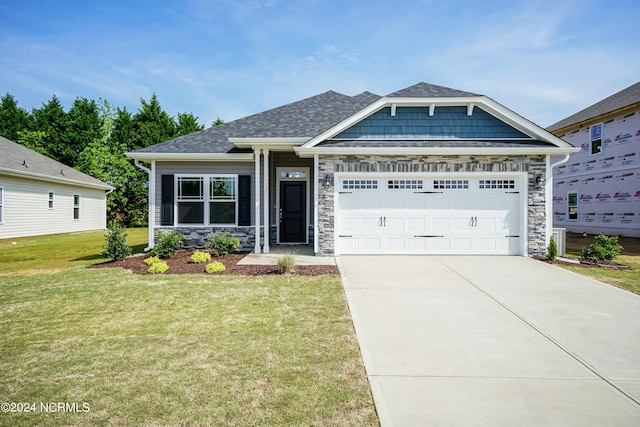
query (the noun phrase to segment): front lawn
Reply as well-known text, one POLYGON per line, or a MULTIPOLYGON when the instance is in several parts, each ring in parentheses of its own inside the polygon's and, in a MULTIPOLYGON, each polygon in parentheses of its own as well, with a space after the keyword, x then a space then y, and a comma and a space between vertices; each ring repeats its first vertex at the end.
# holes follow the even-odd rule
POLYGON ((24 261, 2 262, 12 273, 0 278, 0 402, 35 403, 36 413, 0 413, 0 425, 321 425, 374 425, 378 423, 339 276, 234 276, 174 275, 140 276, 121 269, 87 269, 82 266, 102 259, 94 254, 99 246, 94 242, 87 253, 70 255, 68 262, 84 257, 80 264, 54 273, 38 271, 31 264, 24 275, 13 265, 24 261), (69 405, 56 410, 58 401, 69 405))

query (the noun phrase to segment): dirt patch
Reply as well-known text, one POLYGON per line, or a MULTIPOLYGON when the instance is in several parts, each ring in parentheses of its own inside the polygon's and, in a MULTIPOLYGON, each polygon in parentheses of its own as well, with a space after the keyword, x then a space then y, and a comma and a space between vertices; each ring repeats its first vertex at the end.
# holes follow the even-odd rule
POLYGON ((581 260, 577 263, 565 261, 558 259, 552 261, 545 257, 541 256, 534 256, 533 258, 550 264, 563 265, 582 268, 598 268, 618 270, 625 270, 631 268, 627 265, 618 263, 611 261, 603 261, 599 263, 594 263, 582 261, 581 260))
MULTIPOLYGON (((231 275, 255 276, 266 275, 275 275, 279 274, 275 265, 238 265, 238 262, 242 260, 248 253, 235 253, 227 256, 217 257, 212 257, 212 261, 218 261, 225 265, 226 269, 224 272, 214 274, 231 275)), ((162 274, 210 274, 205 272, 206 263, 201 264, 189 263, 189 259, 194 251, 178 251, 175 255, 166 260, 169 266, 169 270, 162 274)), ((90 268, 122 268, 127 269, 136 274, 148 274, 149 267, 143 261, 148 256, 135 256, 119 261, 115 261, 97 264, 87 267, 90 268)), ((310 266, 296 266, 294 275, 306 275, 339 274, 338 266, 333 265, 314 265, 310 266)))

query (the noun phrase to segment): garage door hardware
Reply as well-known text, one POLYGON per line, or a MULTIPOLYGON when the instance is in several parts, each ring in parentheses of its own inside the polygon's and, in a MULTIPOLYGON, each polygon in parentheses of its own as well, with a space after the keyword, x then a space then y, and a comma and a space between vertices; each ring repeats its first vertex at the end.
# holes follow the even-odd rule
POLYGON ((518 238, 521 236, 517 235, 508 235, 504 237, 508 238, 518 238))
POLYGON ((470 226, 473 227, 477 227, 477 217, 473 217, 473 215, 470 220, 470 226))
POLYGON ((414 235, 415 238, 440 238, 445 237, 442 235, 414 235))
POLYGON ((386 227, 386 216, 381 216, 379 219, 378 225, 382 227, 386 227))
POLYGON ((339 194, 352 194, 352 192, 340 191, 339 194))
POLYGON ((350 235, 340 235, 337 237, 340 237, 343 238, 341 237, 350 238, 354 236, 350 235))
POLYGON ((512 191, 508 192, 505 192, 505 194, 518 194, 521 192, 517 191, 512 191))
POLYGON ((444 192, 440 191, 415 191, 414 194, 441 194, 444 192))

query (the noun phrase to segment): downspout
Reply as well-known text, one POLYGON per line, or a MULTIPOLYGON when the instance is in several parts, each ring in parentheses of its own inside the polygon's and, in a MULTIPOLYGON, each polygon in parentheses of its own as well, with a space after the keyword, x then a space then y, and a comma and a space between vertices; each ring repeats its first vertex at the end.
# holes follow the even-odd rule
POLYGON ((550 163, 550 156, 548 155, 547 157, 549 176, 545 183, 545 196, 547 203, 545 203, 546 225, 546 239, 547 245, 549 242, 552 235, 553 229, 553 203, 548 203, 548 201, 553 200, 553 168, 565 163, 569 160, 571 154, 565 154, 562 159, 554 163, 550 163))
POLYGON ((148 212, 148 244, 144 251, 146 252, 154 248, 154 224, 155 220, 154 216, 155 194, 155 179, 151 170, 145 166, 141 164, 138 159, 134 159, 134 165, 148 175, 149 189, 148 212))

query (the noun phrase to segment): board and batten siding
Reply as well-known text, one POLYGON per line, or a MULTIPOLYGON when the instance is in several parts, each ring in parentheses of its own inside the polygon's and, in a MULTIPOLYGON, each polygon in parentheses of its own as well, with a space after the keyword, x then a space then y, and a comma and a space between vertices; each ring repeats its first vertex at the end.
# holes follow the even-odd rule
POLYGON ((216 163, 212 162, 156 162, 155 169, 155 198, 154 215, 156 228, 160 226, 162 197, 161 191, 162 175, 176 175, 193 174, 194 176, 205 175, 225 174, 238 175, 251 175, 251 224, 255 224, 255 197, 254 164, 251 162, 220 162, 216 163))
POLYGON ((4 215, 3 222, 0 226, 0 239, 64 233, 106 229, 106 194, 105 190, 82 187, 59 183, 5 175, 0 175, 0 182, 4 195, 4 215), (80 195, 80 219, 74 220, 74 194, 80 195), (54 207, 49 209, 49 192, 54 192, 54 207))

